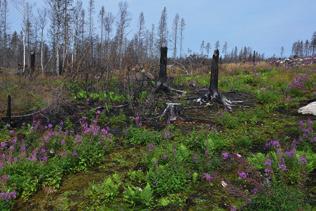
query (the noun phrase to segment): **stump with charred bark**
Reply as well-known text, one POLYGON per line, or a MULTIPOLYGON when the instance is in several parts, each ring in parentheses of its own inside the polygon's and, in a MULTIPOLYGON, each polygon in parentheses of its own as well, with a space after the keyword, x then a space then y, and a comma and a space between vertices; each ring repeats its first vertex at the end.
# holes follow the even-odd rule
POLYGON ((233 102, 228 99, 218 91, 218 87, 219 67, 219 51, 218 49, 214 51, 213 57, 211 65, 211 75, 210 82, 209 91, 208 95, 203 98, 205 99, 198 99, 198 101, 215 101, 219 103, 224 105, 224 107, 230 111, 232 110, 233 102))
POLYGON ((160 51, 161 53, 160 59, 160 63, 159 76, 156 89, 155 92, 163 91, 165 92, 169 92, 169 89, 167 83, 167 58, 168 48, 166 47, 161 47, 160 51))
POLYGON ((167 58, 168 48, 166 47, 161 47, 161 52, 160 63, 159 80, 162 84, 163 83, 167 82, 167 58))
POLYGON ((178 94, 185 95, 186 93, 185 91, 179 90, 173 88, 168 85, 167 69, 168 57, 167 59, 168 52, 168 48, 166 47, 161 47, 160 52, 161 50, 160 65, 159 76, 157 84, 155 91, 155 93, 161 91, 169 93, 170 92, 174 92, 178 94))
POLYGON ((212 61, 211 66, 211 74, 209 90, 211 95, 213 96, 218 95, 218 72, 219 54, 219 50, 215 50, 214 52, 212 61))
POLYGON ((31 73, 34 73, 35 71, 35 52, 31 52, 30 57, 30 69, 31 73))

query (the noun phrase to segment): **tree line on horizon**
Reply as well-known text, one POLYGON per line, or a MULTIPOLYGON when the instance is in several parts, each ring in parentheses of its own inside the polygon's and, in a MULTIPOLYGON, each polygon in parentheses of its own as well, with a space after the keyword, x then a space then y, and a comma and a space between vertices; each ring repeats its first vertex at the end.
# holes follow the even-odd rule
POLYGON ((303 57, 314 56, 316 55, 316 32, 314 32, 312 36, 311 40, 305 40, 307 41, 301 40, 299 40, 293 43, 292 48, 292 55, 295 56, 303 57))
MULTIPOLYGON (((89 0, 86 9, 82 0, 47 0, 44 7, 34 9, 32 4, 25 0, 14 0, 17 4, 17 10, 22 14, 22 26, 20 31, 10 32, 8 20, 9 8, 9 0, 0 0, 0 67, 14 68, 18 66, 22 73, 27 71, 30 64, 30 57, 33 53, 36 58, 36 66, 43 72, 49 72, 59 75, 63 73, 80 73, 88 70, 101 72, 106 74, 113 70, 126 68, 137 64, 158 63, 161 47, 169 47, 171 52, 168 56, 175 60, 182 60, 191 55, 206 59, 211 58, 212 50, 220 49, 222 61, 227 62, 252 61, 254 57, 258 60, 263 60, 265 56, 247 46, 239 48, 235 45, 229 53, 227 41, 222 44, 217 40, 213 47, 209 42, 202 41, 199 53, 189 49, 185 54, 183 45, 186 26, 184 18, 176 14, 169 28, 167 8, 164 7, 157 25, 151 24, 148 29, 143 11, 139 14, 137 27, 134 34, 128 34, 130 30, 131 17, 128 10, 128 3, 123 1, 118 3, 119 13, 115 15, 102 6, 99 10, 95 8, 95 0, 89 0)), ((301 42, 295 46, 299 46, 297 52, 301 53, 301 42)), ((313 46, 311 41, 309 46, 313 46)), ((312 51, 314 53, 315 46, 312 51)))

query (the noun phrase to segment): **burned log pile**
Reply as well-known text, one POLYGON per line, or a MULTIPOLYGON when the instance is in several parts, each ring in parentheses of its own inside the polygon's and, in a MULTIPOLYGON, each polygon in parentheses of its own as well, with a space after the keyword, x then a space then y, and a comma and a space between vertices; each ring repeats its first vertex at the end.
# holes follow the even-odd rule
POLYGON ((279 67, 279 66, 283 66, 287 68, 293 67, 306 66, 314 64, 316 64, 316 56, 312 57, 313 56, 307 57, 299 57, 293 56, 295 57, 292 57, 284 59, 273 59, 268 62, 272 65, 275 65, 279 67))

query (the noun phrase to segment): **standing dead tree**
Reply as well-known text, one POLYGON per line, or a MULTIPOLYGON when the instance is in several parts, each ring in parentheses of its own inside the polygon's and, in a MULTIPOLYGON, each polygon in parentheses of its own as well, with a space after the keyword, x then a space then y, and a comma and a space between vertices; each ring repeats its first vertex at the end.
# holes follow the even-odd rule
POLYGON ((218 91, 218 86, 219 66, 219 51, 218 49, 214 51, 213 57, 211 65, 211 74, 209 90, 207 94, 204 97, 197 99, 197 102, 202 103, 210 101, 219 103, 223 105, 224 105, 224 107, 230 111, 232 111, 232 106, 233 106, 237 103, 242 103, 242 101, 232 101, 228 99, 222 94, 218 91))
POLYGON ((166 47, 161 47, 161 51, 160 64, 159 76, 156 89, 155 90, 156 93, 160 91, 168 92, 172 91, 177 93, 180 94, 185 95, 186 93, 185 91, 179 90, 173 88, 168 85, 167 68, 168 56, 167 58, 168 52, 168 48, 166 47))

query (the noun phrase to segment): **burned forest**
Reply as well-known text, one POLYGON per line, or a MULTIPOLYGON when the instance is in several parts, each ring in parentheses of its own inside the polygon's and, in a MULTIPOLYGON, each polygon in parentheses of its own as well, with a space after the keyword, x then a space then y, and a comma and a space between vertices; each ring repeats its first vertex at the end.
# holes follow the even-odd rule
POLYGON ((316 6, 313 1, 281 3, 270 0, 264 2, 242 1, 205 2, 160 1, 135 0, 131 1, 71 0, 0 0, 0 210, 180 210, 196 210, 261 211, 282 210, 286 211, 315 210, 316 204, 316 27, 312 21, 312 6, 316 6), (277 6, 284 9, 281 14, 274 11, 277 6))

